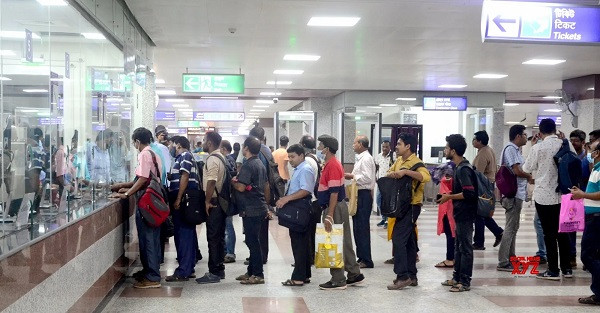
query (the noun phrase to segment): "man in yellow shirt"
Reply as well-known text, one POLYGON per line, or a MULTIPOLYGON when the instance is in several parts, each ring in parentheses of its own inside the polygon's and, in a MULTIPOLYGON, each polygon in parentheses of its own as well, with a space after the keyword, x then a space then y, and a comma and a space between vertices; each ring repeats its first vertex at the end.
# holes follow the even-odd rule
POLYGON ((424 185, 431 180, 430 173, 424 166, 423 162, 416 155, 417 144, 417 139, 414 135, 406 133, 401 133, 397 142, 396 151, 398 158, 388 172, 388 177, 400 179, 405 176, 410 176, 413 180, 412 214, 407 214, 403 217, 395 221, 392 233, 393 250, 394 260, 394 271, 397 276, 392 285, 387 286, 389 290, 399 290, 409 286, 418 286, 416 263, 417 255, 416 220, 420 214, 424 196, 424 185), (412 171, 411 168, 420 163, 423 166, 419 167, 412 171))

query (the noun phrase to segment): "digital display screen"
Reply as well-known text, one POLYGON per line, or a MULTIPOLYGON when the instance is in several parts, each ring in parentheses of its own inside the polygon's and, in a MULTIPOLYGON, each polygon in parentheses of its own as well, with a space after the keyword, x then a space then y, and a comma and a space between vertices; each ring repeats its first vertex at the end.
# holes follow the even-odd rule
POLYGON ((465 111, 467 108, 467 97, 423 97, 423 110, 440 111, 465 111))

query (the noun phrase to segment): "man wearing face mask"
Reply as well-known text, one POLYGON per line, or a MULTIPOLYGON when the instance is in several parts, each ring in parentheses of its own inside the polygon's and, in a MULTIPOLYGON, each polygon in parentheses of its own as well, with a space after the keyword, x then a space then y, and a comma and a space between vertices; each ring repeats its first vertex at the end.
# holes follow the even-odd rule
POLYGON ((594 305, 600 305, 600 254, 597 252, 600 251, 600 142, 596 141, 591 144, 587 158, 594 164, 593 170, 590 176, 586 191, 584 192, 576 187, 570 189, 574 199, 584 199, 586 218, 586 222, 581 244, 581 259, 584 265, 592 275, 591 289, 594 294, 588 297, 579 299, 579 303, 594 305))

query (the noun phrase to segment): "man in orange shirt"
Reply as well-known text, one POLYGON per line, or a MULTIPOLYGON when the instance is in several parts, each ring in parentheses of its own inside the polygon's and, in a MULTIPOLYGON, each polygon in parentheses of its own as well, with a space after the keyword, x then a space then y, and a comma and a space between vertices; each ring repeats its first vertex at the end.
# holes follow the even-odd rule
POLYGON ((272 153, 274 160, 278 165, 279 176, 287 182, 290 178, 288 169, 288 165, 289 161, 288 157, 287 148, 289 142, 289 138, 285 135, 280 137, 280 148, 276 150, 272 153))

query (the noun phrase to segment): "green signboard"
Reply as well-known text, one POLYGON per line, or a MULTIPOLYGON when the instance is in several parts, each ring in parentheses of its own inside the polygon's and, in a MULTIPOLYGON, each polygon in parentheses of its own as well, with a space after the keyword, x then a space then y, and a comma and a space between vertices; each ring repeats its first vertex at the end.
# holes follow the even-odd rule
POLYGON ((244 94, 245 88, 245 75, 208 74, 182 74, 182 89, 184 93, 197 93, 220 94, 244 94))

